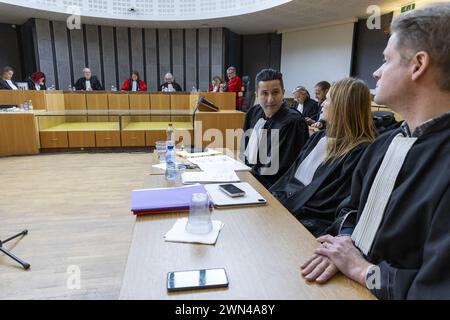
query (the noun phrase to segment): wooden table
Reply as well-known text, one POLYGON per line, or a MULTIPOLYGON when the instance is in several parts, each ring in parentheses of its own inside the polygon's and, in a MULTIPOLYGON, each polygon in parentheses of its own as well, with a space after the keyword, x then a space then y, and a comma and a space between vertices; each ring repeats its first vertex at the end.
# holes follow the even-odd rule
MULTIPOLYGON (((247 181, 268 200, 267 206, 214 210, 212 219, 224 222, 224 227, 221 231, 217 243, 213 246, 165 242, 163 236, 174 224, 178 218, 186 217, 186 214, 167 214, 137 217, 127 264, 119 299, 290 299, 375 299, 368 290, 341 275, 337 276, 325 286, 306 282, 301 276, 299 267, 313 252, 317 245, 313 236, 248 172, 237 173, 242 181, 247 181), (166 276, 169 271, 204 269, 206 268, 225 268, 229 278, 229 288, 193 291, 187 291, 180 293, 166 293, 166 276)), ((168 185, 163 175, 157 173, 148 176, 143 187, 163 187, 168 185)))

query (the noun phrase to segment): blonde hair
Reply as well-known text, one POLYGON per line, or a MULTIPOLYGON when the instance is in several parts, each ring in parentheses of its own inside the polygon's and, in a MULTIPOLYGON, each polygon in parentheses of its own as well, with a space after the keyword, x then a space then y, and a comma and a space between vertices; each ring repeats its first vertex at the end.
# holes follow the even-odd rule
POLYGON ((370 91, 367 85, 364 81, 354 78, 345 78, 332 85, 329 94, 330 99, 328 109, 328 123, 326 133, 328 139, 327 156, 324 162, 333 161, 344 156, 361 143, 372 142, 375 138, 375 130, 371 110, 371 100, 370 91))

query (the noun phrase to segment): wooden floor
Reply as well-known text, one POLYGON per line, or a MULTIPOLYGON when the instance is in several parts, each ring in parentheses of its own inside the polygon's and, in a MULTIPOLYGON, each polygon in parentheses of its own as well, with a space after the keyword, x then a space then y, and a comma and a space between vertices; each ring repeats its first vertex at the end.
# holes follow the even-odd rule
POLYGON ((10 249, 31 264, 30 271, 24 271, 8 258, 0 253, 0 299, 117 299, 118 297, 133 230, 134 218, 130 212, 131 190, 143 187, 144 179, 149 171, 151 161, 149 153, 77 153, 20 157, 0 158, 0 239, 4 239, 24 229, 29 229, 29 234, 22 239, 4 244, 5 248, 10 249), (69 266, 78 266, 81 272, 81 290, 68 289, 67 284, 70 275, 67 271, 69 266))

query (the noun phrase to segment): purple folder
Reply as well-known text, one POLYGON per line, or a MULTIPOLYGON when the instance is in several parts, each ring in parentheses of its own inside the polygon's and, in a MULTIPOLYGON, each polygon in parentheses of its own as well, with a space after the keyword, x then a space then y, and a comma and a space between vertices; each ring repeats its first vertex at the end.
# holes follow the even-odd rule
POLYGON ((135 214, 139 214, 139 212, 150 212, 157 213, 158 211, 165 212, 169 211, 173 209, 175 211, 189 208, 193 193, 207 193, 202 184, 199 184, 180 187, 147 189, 135 190, 132 193, 132 198, 131 209, 135 214))

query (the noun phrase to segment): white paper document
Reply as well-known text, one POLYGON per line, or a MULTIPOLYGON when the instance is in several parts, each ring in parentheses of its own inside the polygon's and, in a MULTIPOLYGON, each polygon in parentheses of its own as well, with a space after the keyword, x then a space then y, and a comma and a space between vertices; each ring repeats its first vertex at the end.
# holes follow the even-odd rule
POLYGON ((216 183, 235 182, 239 182, 240 180, 235 171, 231 170, 217 170, 213 171, 193 172, 184 172, 182 175, 182 184, 203 183, 216 183))
POLYGON ((190 153, 184 150, 182 150, 176 151, 176 155, 185 158, 195 158, 200 157, 211 156, 223 153, 217 150, 209 149, 208 150, 204 152, 190 153))
POLYGON ((198 243, 203 244, 207 244, 212 245, 216 243, 220 231, 224 225, 221 221, 212 220, 213 228, 210 233, 201 235, 197 234, 192 234, 186 231, 185 228, 189 218, 181 218, 183 219, 178 219, 172 229, 164 235, 165 241, 170 242, 198 243))
POLYGON ((189 159, 189 161, 196 165, 203 171, 214 171, 219 168, 227 170, 240 171, 249 171, 252 169, 243 163, 228 156, 224 155, 217 156, 211 156, 192 159, 189 159))

